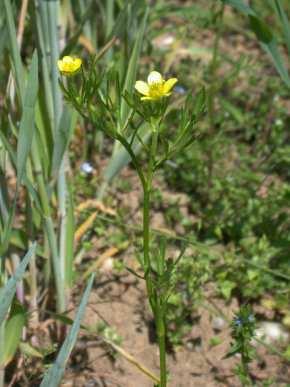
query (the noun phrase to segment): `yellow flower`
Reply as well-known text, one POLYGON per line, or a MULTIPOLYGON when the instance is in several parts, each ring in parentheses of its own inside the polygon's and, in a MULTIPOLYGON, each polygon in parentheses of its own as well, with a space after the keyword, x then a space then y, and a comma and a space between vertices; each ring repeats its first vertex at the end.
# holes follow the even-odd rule
POLYGON ((78 72, 82 64, 82 60, 80 58, 76 58, 69 56, 64 56, 62 59, 58 60, 57 64, 58 66, 59 71, 64 75, 68 76, 73 75, 77 72, 78 72))
POLYGON ((136 81, 135 88, 140 94, 145 95, 140 100, 157 100, 161 98, 166 97, 171 95, 171 91, 173 87, 176 83, 178 81, 177 78, 171 78, 165 81, 160 73, 156 71, 152 71, 149 75, 147 79, 147 83, 143 81, 136 81))

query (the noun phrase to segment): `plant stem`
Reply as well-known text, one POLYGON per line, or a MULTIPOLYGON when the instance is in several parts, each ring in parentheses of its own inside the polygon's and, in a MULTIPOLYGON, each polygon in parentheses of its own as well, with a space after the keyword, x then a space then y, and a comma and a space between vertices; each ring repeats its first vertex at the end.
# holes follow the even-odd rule
POLYGON ((166 328, 164 310, 162 303, 162 296, 159 291, 155 286, 152 280, 152 269, 150 255, 150 244, 151 240, 150 235, 150 210, 152 186, 155 164, 155 160, 158 147, 158 122, 152 122, 152 135, 147 174, 145 175, 133 150, 129 142, 121 135, 117 135, 116 139, 123 145, 131 157, 132 162, 141 182, 143 190, 143 259, 147 292, 150 305, 154 316, 158 339, 160 367, 160 387, 166 387, 167 382, 166 361, 166 345, 165 336, 166 328))
POLYGON ((158 305, 156 313, 157 332, 159 348, 160 371, 160 387, 166 387, 167 383, 166 357, 166 331, 164 314, 162 308, 162 306, 158 305))
POLYGON ((151 276, 150 244, 150 201, 152 189, 152 182, 154 174, 154 166, 158 144, 158 128, 156 123, 152 123, 152 131, 153 129, 151 144, 147 176, 146 184, 144 188, 143 213, 143 247, 144 257, 145 275, 148 295, 151 307, 154 314, 158 339, 159 351, 160 373, 160 387, 166 387, 167 382, 166 359, 166 350, 165 333, 166 331, 164 313, 162 302, 162 295, 160 289, 156 289, 152 281, 151 276))
POLYGON ((143 251, 144 261, 145 273, 147 273, 150 267, 150 250, 149 252, 150 246, 150 189, 146 183, 146 186, 143 193, 143 251))

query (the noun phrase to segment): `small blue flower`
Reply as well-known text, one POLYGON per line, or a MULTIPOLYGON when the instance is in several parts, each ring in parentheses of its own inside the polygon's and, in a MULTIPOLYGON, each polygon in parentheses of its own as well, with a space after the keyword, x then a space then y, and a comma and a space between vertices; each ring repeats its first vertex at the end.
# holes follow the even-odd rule
POLYGON ((242 319, 240 318, 235 318, 234 320, 234 324, 239 327, 240 326, 242 326, 242 319))

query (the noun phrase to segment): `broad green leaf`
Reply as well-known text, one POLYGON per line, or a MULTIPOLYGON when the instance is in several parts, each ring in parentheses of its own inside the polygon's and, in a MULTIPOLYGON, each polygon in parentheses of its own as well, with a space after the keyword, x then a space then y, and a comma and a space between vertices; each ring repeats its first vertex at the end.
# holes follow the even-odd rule
POLYGON ((31 148, 33 135, 35 126, 34 123, 34 110, 37 98, 38 90, 38 58, 36 50, 33 55, 32 61, 29 73, 28 78, 27 84, 25 92, 25 99, 23 105, 23 110, 20 125, 18 138, 17 151, 17 182, 18 188, 21 183, 25 170, 27 159, 31 148))
POLYGON ((4 343, 4 351, 0 353, 1 358, 0 359, 0 363, 5 367, 13 358, 16 351, 21 340, 22 332, 24 326, 26 322, 26 312, 22 305, 16 302, 15 302, 12 307, 10 315, 8 320, 5 324, 4 343))
POLYGON ((92 275, 89 281, 83 296, 72 326, 62 346, 55 362, 54 363, 45 375, 40 387, 55 387, 59 385, 63 376, 65 369, 66 364, 72 350, 75 344, 80 327, 81 321, 84 315, 85 309, 93 283, 94 279, 94 275, 92 275))
POLYGON ((236 286, 236 284, 232 281, 228 280, 224 280, 220 283, 219 288, 222 294, 227 300, 231 297, 232 291, 236 286))
POLYGON ((16 289, 17 282, 21 280, 25 272, 25 270, 28 264, 30 259, 35 252, 36 244, 34 243, 29 250, 17 268, 14 274, 8 281, 4 287, 0 291, 0 326, 5 318, 14 297, 16 289))

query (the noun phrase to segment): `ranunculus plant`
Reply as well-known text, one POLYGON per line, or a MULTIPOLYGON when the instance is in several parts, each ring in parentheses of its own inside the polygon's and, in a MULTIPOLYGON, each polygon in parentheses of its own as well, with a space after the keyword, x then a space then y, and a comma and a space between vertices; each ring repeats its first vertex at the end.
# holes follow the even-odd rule
MULTIPOLYGON (((166 117, 168 113, 171 95, 174 91, 174 86, 177 82, 177 78, 171 78, 167 80, 157 71, 150 72, 146 82, 139 80, 135 82, 135 90, 120 91, 120 83, 117 75, 110 72, 103 74, 97 70, 97 65, 93 59, 86 70, 83 65, 80 73, 79 86, 70 76, 65 83, 61 78, 60 83, 66 99, 82 116, 105 134, 121 143, 130 155, 134 167, 139 177, 143 192, 143 258, 139 260, 143 274, 141 275, 130 269, 132 273, 145 280, 149 303, 154 317, 158 340, 160 361, 160 380, 158 386, 163 387, 167 386, 166 349, 166 315, 169 296, 174 292, 171 279, 173 271, 178 269, 177 264, 182 257, 182 252, 175 262, 166 258, 166 241, 161 241, 159 250, 153 249, 150 225, 150 212, 153 188, 153 180, 156 172, 166 160, 181 152, 195 140, 198 133, 197 124, 205 109, 205 89, 200 90, 194 98, 190 94, 185 100, 184 105, 180 110, 179 126, 172 135, 172 128, 167 127, 166 117), (125 121, 121 119, 121 105, 124 101, 131 108, 125 121), (143 124, 147 125, 148 131, 146 139, 142 139, 139 132, 143 124), (142 154, 136 150, 136 143, 141 147, 142 154), (147 160, 144 165, 144 154, 147 160)), ((70 75, 78 66, 69 63, 68 67, 63 63, 64 59, 58 63, 60 71, 63 75, 70 75)), ((81 61, 76 62, 81 65, 81 61)))

